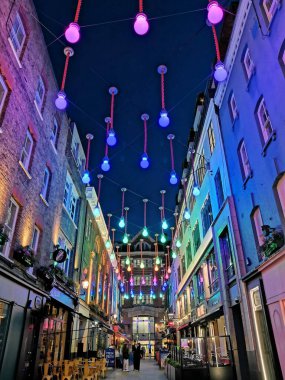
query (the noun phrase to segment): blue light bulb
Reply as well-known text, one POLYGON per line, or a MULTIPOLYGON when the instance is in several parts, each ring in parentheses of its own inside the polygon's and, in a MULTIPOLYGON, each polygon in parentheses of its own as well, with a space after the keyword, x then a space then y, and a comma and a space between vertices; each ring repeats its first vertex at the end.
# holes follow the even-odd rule
MULTIPOLYGON (((112 260, 116 259, 114 258, 116 257, 114 252, 112 252, 110 256, 110 259, 112 260)), ((107 247, 106 246, 106 248, 107 248, 107 247)))
POLYGON ((143 229, 142 233, 143 237, 147 237, 148 235, 148 230, 146 226, 143 228, 143 229))
POLYGON ((82 178, 82 182, 85 184, 89 184, 90 182, 90 175, 88 170, 86 170, 83 175, 82 178))
POLYGON ((110 240, 107 240, 105 244, 106 249, 109 249, 111 247, 111 243, 110 240))
POLYGON ((163 292, 167 289, 163 286, 162 289, 163 292))
POLYGON ((160 240, 163 245, 166 241, 166 238, 164 234, 161 234, 160 240))
POLYGON ((188 208, 189 207, 186 207, 184 213, 184 218, 185 220, 189 220, 190 218, 190 212, 188 208))
POLYGON ((125 233, 123 237, 123 243, 126 244, 128 243, 128 235, 125 233))
POLYGON ((178 239, 176 242, 176 247, 178 248, 182 247, 180 246, 182 245, 180 240, 178 239))
POLYGON ((178 181, 176 173, 173 169, 170 174, 170 184, 174 185, 177 184, 178 181))
POLYGON ((123 215, 120 219, 119 224, 118 224, 120 228, 124 228, 125 226, 125 221, 123 215))
POLYGON ((165 281, 163 284, 164 289, 165 288, 167 287, 167 283, 165 281))
POLYGON ((148 156, 146 153, 143 153, 141 157, 141 161, 140 164, 141 168, 145 169, 149 167, 149 163, 148 156))
POLYGON ((116 135, 114 130, 115 129, 111 128, 108 133, 108 136, 106 141, 109 146, 113 146, 116 145, 117 141, 116 135))
POLYGON ((192 192, 195 197, 198 196, 199 196, 200 192, 200 189, 198 185, 196 183, 193 188, 193 191, 192 192))
POLYGON ((167 219, 163 219, 162 224, 162 229, 166 230, 168 228, 168 224, 166 220, 167 219))
POLYGON ((100 210, 98 206, 98 204, 94 209, 94 215, 95 217, 99 217, 100 215, 100 210))
POLYGON ((168 126, 170 122, 167 111, 164 109, 162 109, 160 113, 159 121, 159 125, 164 128, 168 126))
POLYGON ((103 159, 103 161, 101 165, 101 169, 106 172, 110 170, 110 167, 109 160, 108 156, 105 156, 103 159))

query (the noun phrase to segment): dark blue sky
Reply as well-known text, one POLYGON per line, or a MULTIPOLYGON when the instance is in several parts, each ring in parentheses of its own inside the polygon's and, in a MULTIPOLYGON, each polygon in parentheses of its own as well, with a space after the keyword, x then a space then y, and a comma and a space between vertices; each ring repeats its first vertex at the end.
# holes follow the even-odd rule
MULTIPOLYGON (((166 137, 168 133, 174 133, 176 137, 174 141, 175 167, 180 177, 190 127, 192 122, 197 94, 204 89, 214 60, 214 46, 210 28, 205 25, 206 11, 190 12, 207 6, 207 1, 169 0, 144 0, 144 9, 151 21, 149 34, 141 37, 134 33, 132 20, 113 22, 134 17, 138 8, 138 0, 84 0, 79 20, 79 25, 102 24, 97 26, 81 27, 81 41, 73 47, 76 54, 71 58, 66 85, 66 93, 71 102, 67 111, 71 119, 76 122, 85 147, 85 135, 89 132, 94 134, 91 151, 92 184, 97 188, 97 178, 105 146, 105 129, 104 118, 110 114, 110 96, 107 89, 112 85, 118 87, 119 93, 115 100, 114 126, 118 137, 118 144, 109 150, 111 169, 105 176, 102 183, 101 205, 105 214, 113 212, 112 224, 116 228, 121 206, 121 186, 132 191, 127 192, 125 205, 130 207, 129 216, 129 232, 134 235, 143 225, 143 197, 149 198, 153 203, 148 203, 148 224, 153 233, 160 232, 159 226, 160 214, 158 208, 161 203, 160 189, 166 189, 166 208, 174 211, 175 197, 178 187, 169 185, 170 159, 169 143, 166 137), (159 127, 157 121, 160 108, 160 78, 156 71, 159 64, 167 64, 168 70, 166 77, 166 107, 170 112, 171 124, 165 129, 159 127), (145 171, 139 167, 140 156, 143 152, 143 124, 139 117, 145 112, 151 116, 148 125, 148 152, 151 162, 149 169, 145 171)), ((73 20, 77 1, 34 0, 40 20, 54 35, 59 36, 63 33, 66 25, 73 20)), ((66 44, 64 37, 53 43, 55 38, 44 29, 45 36, 55 73, 59 83, 62 76, 64 61, 63 49, 66 44)), ((166 210, 166 215, 173 225, 172 211, 166 210)))

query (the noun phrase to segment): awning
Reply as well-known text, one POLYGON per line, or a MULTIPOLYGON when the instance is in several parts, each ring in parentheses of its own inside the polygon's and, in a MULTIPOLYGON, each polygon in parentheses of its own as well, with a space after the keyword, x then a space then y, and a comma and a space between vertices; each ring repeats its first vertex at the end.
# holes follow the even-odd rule
POLYGON ((191 327, 192 326, 198 325, 203 323, 217 318, 223 315, 223 306, 222 306, 217 309, 213 311, 210 313, 206 314, 202 316, 198 319, 193 322, 190 323, 191 327))

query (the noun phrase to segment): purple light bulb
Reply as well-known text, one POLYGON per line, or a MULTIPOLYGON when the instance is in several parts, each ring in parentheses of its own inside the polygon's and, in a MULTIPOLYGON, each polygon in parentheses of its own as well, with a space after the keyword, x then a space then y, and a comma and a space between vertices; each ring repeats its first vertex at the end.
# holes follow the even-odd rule
POLYGON ((146 14, 142 13, 138 13, 136 16, 134 24, 134 29, 137 35, 143 35, 147 33, 149 29, 149 23, 146 14))

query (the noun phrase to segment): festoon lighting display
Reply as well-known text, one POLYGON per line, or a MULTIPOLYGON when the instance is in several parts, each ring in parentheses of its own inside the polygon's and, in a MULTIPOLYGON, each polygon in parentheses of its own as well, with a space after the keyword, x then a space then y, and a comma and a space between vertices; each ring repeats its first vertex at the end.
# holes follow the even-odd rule
POLYGON ((145 35, 149 30, 149 24, 147 16, 144 12, 143 5, 143 0, 139 0, 139 11, 136 16, 135 18, 134 25, 134 30, 136 34, 141 35, 145 35))

